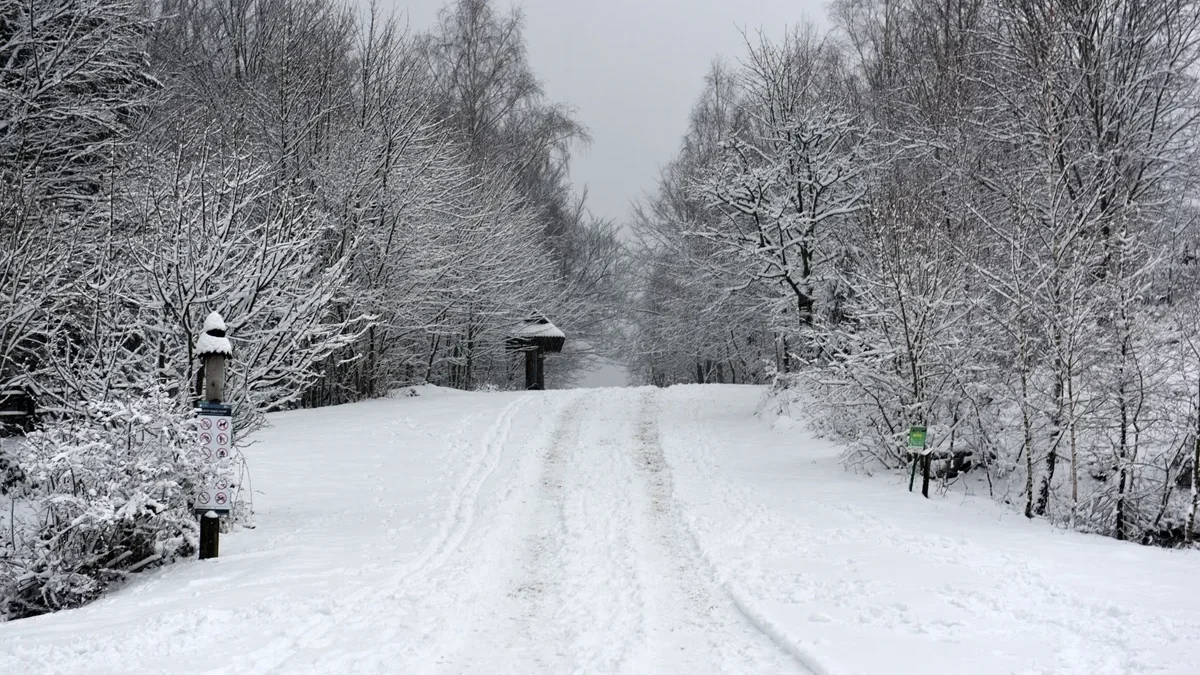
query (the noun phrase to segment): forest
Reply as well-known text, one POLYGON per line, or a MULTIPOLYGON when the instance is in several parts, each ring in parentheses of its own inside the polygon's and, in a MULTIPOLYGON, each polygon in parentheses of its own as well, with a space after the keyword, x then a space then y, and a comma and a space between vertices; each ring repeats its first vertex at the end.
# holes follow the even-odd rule
POLYGON ((0 454, 0 485, 14 496, 0 554, 0 595, 10 616, 76 604, 132 571, 189 552, 194 544, 186 438, 195 369, 194 343, 209 311, 225 316, 234 348, 226 399, 234 404, 243 436, 260 425, 266 411, 355 401, 423 381, 456 388, 509 387, 523 377, 503 343, 515 324, 532 316, 549 316, 573 337, 575 363, 591 358, 589 345, 612 345, 623 257, 613 224, 591 218, 568 178, 570 154, 589 138, 568 106, 547 100, 526 58, 521 15, 479 0, 447 4, 430 31, 412 31, 384 11, 323 0, 0 0, 0 391, 35 400, 42 428, 16 451, 0 454), (34 523, 23 537, 16 520, 34 523))
POLYGON ((855 470, 908 472, 907 436, 911 425, 924 426, 943 491, 953 484, 1070 528, 1153 544, 1173 545, 1194 541, 1200 472, 1200 311, 1197 293, 1197 56, 1200 7, 1187 1, 931 0, 837 0, 831 8, 832 33, 799 23, 780 40, 749 32, 743 58, 713 65, 677 157, 664 170, 656 193, 641 204, 634 223, 639 287, 634 371, 646 383, 705 382, 773 383, 779 408, 798 407, 826 436, 847 443, 846 462, 855 470))
POLYGON ((1063 527, 1156 545, 1191 544, 1200 500, 1200 287, 1195 199, 1200 5, 1182 0, 835 0, 826 30, 805 22, 745 31, 745 52, 714 60, 675 156, 626 224, 593 218, 569 163, 590 137, 569 103, 549 100, 527 58, 522 13, 487 0, 453 0, 428 30, 411 29, 386 11, 329 0, 0 0, 0 393, 36 402, 40 426, 19 443, 0 438, 0 503, 9 510, 0 539, 0 617, 17 617, 84 603, 130 574, 195 551, 189 440, 197 336, 209 311, 225 316, 234 348, 228 392, 243 433, 260 427, 267 412, 358 401, 424 382, 467 390, 520 387, 521 371, 504 341, 522 319, 549 316, 570 338, 550 384, 563 387, 597 356, 621 357, 635 382, 654 385, 715 382, 771 385, 768 406, 797 411, 825 435, 846 445, 845 464, 854 471, 908 473, 908 428, 926 426, 938 490, 981 493, 1063 527))

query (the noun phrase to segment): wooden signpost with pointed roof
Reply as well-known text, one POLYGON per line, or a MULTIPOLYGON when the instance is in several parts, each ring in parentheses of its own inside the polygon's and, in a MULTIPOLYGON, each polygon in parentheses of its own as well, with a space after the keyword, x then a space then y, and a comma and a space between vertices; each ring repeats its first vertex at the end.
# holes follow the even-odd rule
POLYGON ((514 331, 507 341, 508 349, 516 351, 524 351, 525 357, 526 390, 541 390, 545 389, 544 370, 545 353, 560 353, 565 345, 565 334, 542 315, 528 319, 514 331))

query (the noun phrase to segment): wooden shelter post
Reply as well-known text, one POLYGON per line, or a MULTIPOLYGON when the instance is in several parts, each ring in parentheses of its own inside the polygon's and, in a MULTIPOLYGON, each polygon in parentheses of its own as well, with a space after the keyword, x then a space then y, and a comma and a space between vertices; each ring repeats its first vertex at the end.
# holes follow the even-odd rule
POLYGON ((545 370, 545 354, 543 349, 540 347, 536 350, 537 370, 537 390, 544 390, 545 388, 544 374, 545 370))
POLYGON ((542 355, 542 349, 539 347, 534 347, 525 350, 525 386, 527 390, 542 389, 541 376, 541 365, 544 359, 542 355))
POLYGON ((536 316, 526 320, 522 326, 517 327, 507 340, 507 349, 524 352, 525 360, 525 386, 527 390, 545 390, 545 354, 562 352, 565 342, 565 335, 544 316, 536 316))

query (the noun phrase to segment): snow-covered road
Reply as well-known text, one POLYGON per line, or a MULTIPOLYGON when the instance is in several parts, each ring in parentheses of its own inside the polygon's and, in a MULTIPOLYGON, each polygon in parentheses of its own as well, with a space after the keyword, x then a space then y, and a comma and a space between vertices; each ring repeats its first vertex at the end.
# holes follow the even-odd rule
POLYGON ((1021 519, 986 501, 915 499, 892 479, 849 476, 836 465, 836 448, 797 428, 775 430, 752 414, 764 392, 755 387, 701 386, 479 394, 425 388, 422 395, 277 415, 248 453, 255 482, 258 527, 224 536, 219 560, 178 564, 144 576, 128 587, 84 609, 0 625, 0 673, 922 673, 1195 673, 1190 651, 1200 638, 1200 557, 1067 533, 1021 519))

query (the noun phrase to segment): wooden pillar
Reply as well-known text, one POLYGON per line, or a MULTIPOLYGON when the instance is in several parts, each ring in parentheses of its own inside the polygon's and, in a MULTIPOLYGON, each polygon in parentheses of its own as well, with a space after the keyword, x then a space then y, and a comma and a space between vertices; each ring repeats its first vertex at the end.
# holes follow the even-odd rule
MULTIPOLYGON (((210 404, 222 404, 226 377, 226 360, 232 357, 232 348, 226 336, 226 327, 219 313, 213 312, 205 320, 203 332, 197 344, 197 354, 202 360, 202 369, 203 391, 198 392, 201 401, 210 404)), ((216 512, 201 508, 196 509, 200 523, 199 549, 198 556, 201 560, 219 557, 220 518, 216 512)), ((233 433, 230 427, 229 434, 233 433)))
POLYGON ((545 390, 544 373, 544 366, 545 360, 544 351, 540 346, 537 350, 537 390, 545 390))
POLYGON ((931 460, 932 458, 930 454, 926 454, 923 458, 923 463, 922 470, 923 474, 922 493, 925 498, 929 498, 929 490, 931 466, 931 460))
POLYGON ((200 514, 199 560, 217 558, 219 554, 219 542, 220 518, 213 512, 200 514))
POLYGON ((203 370, 204 374, 204 401, 211 403, 219 403, 223 401, 223 392, 225 380, 226 358, 224 354, 207 354, 202 357, 204 364, 203 370))
POLYGON ((538 380, 538 353, 541 349, 533 348, 525 350, 525 381, 527 390, 533 390, 537 388, 538 380))
MULTIPOLYGON (((223 399, 223 392, 225 380, 226 355, 213 353, 203 355, 204 389, 203 400, 209 403, 221 403, 223 399)), ((199 560, 217 558, 219 554, 219 543, 220 519, 214 512, 200 514, 199 560)))

